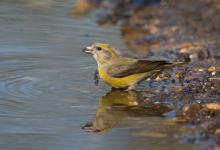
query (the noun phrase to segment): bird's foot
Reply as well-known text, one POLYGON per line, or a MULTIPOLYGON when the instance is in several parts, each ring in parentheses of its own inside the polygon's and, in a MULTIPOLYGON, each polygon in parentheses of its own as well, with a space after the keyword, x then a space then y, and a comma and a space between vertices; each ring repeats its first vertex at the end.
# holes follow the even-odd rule
POLYGON ((136 88, 136 84, 130 86, 125 90, 128 91, 135 90, 136 88))
POLYGON ((95 70, 94 77, 94 82, 96 86, 98 86, 100 77, 99 76, 98 70, 95 70))

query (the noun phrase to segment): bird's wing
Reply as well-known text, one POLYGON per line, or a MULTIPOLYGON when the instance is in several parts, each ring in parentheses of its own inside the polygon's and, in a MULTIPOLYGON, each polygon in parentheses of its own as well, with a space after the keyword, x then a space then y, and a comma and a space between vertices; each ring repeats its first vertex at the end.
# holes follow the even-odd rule
POLYGON ((155 70, 160 70, 163 66, 172 64, 166 61, 157 61, 141 59, 138 59, 129 63, 128 62, 120 63, 116 63, 108 68, 107 71, 108 74, 113 77, 119 78, 124 77, 130 75, 141 73, 142 73, 155 70))

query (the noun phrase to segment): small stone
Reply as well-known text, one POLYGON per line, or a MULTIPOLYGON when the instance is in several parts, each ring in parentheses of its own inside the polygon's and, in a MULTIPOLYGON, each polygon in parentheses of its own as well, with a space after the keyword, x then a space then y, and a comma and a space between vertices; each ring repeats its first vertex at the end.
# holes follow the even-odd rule
POLYGON ((204 69, 203 68, 199 68, 198 71, 200 72, 204 72, 204 69))
POLYGON ((211 75, 214 76, 216 75, 216 72, 212 72, 211 75))
POLYGON ((163 72, 157 76, 155 80, 157 81, 166 80, 170 78, 172 76, 170 74, 166 72, 163 72))
POLYGON ((208 72, 216 72, 216 67, 212 66, 208 68, 208 72))
POLYGON ((183 90, 183 86, 174 86, 176 87, 172 87, 171 90, 173 92, 177 92, 178 93, 183 92, 184 88, 183 90))
POLYGON ((183 73, 182 73, 178 71, 176 73, 176 78, 182 78, 183 77, 183 73))
POLYGON ((216 136, 217 135, 220 135, 220 128, 217 128, 215 131, 216 136))
POLYGON ((209 108, 207 109, 216 110, 220 110, 220 104, 216 103, 208 103, 210 104, 205 104, 205 107, 209 108))
POLYGON ((158 76, 154 79, 157 81, 158 81, 162 80, 160 76, 158 76))

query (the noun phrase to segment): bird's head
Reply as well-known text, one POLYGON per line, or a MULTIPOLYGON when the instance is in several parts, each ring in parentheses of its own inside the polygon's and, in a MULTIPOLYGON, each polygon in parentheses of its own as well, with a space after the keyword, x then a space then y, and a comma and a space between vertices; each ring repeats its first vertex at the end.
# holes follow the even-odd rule
POLYGON ((92 54, 95 59, 96 59, 97 63, 107 63, 107 62, 116 60, 118 58, 118 54, 116 53, 115 48, 111 47, 109 44, 101 43, 96 43, 89 46, 88 46, 83 50, 85 53, 92 54))

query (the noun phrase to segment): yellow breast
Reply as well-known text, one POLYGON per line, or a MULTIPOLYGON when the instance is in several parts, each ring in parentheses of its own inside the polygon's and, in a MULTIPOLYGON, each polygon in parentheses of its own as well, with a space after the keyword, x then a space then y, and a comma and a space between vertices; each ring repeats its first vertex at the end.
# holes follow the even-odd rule
POLYGON ((147 76, 148 73, 143 73, 131 75, 125 77, 119 78, 112 77, 107 74, 103 67, 99 66, 98 69, 100 78, 106 83, 111 86, 115 88, 123 88, 127 87, 136 83, 147 76))

